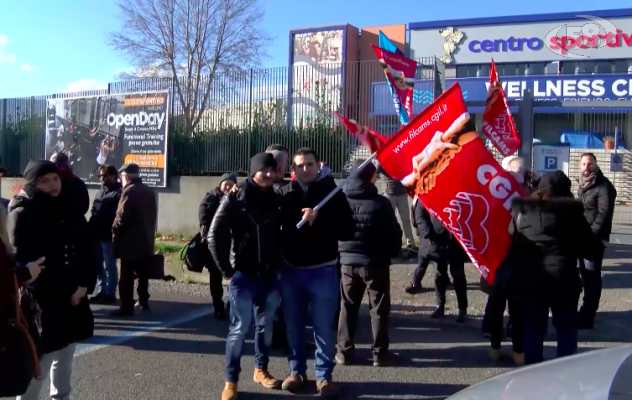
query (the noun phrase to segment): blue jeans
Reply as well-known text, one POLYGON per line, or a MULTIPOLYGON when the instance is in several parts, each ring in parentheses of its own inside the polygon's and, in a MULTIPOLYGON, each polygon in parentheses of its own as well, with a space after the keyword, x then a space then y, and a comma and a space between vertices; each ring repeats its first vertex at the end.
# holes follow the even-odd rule
POLYGON ((226 369, 226 382, 237 383, 241 369, 240 359, 242 355, 244 342, 254 316, 255 330, 255 368, 267 370, 272 339, 272 329, 275 314, 280 305, 281 300, 278 288, 278 280, 276 275, 269 277, 263 277, 239 272, 235 272, 228 286, 228 291, 230 322, 229 331, 226 342, 226 353, 225 357, 226 369))
POLYGON ((99 256, 99 262, 100 270, 97 285, 101 289, 97 289, 95 292, 105 295, 111 296, 115 296, 116 294, 118 279, 118 272, 116 260, 113 253, 113 244, 110 242, 100 242, 99 245, 100 249, 99 256))
POLYGON ((314 373, 317 381, 331 381, 333 369, 335 365, 334 360, 336 348, 336 337, 335 318, 339 303, 339 280, 337 270, 337 265, 311 269, 305 268, 285 267, 281 273, 281 288, 283 300, 283 310, 287 328, 287 337, 290 350, 288 361, 292 373, 305 377, 307 369, 307 358, 305 350, 308 309, 311 305, 311 319, 316 347, 314 373))
POLYGON ((524 347, 525 365, 534 364, 543 361, 543 348, 548 326, 549 312, 550 308, 553 319, 553 325, 557 332, 557 358, 575 354, 578 348, 577 307, 580 293, 574 294, 563 293, 558 295, 548 294, 543 294, 539 297, 528 297, 524 303, 524 347))

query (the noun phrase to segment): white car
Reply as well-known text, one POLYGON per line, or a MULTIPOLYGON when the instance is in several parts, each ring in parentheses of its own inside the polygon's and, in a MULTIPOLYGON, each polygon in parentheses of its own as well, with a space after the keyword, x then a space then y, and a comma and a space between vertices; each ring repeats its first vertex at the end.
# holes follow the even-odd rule
POLYGON ((473 385, 451 396, 447 400, 589 400, 623 400, 632 399, 632 345, 591 351, 538 364, 521 368, 489 379, 480 383, 473 385))

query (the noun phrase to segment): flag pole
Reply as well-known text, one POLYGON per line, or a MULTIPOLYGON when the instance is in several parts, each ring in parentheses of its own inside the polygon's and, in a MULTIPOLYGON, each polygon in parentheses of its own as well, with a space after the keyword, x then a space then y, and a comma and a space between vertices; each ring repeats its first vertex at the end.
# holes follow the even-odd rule
MULTIPOLYGON (((348 177, 344 180, 322 200, 319 204, 314 207, 314 211, 318 211, 335 195, 352 179, 356 177, 358 171, 362 169, 374 160, 377 156, 377 152, 368 157, 360 166, 355 169, 351 171, 348 177)), ((303 219, 296 226, 299 230, 308 220, 303 219)))

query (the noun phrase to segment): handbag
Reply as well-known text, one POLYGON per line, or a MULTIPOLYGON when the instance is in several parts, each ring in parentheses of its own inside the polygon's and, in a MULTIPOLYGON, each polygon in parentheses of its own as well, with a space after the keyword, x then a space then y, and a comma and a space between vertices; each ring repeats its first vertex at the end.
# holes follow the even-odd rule
POLYGON ((200 233, 197 233, 193 238, 180 252, 180 260, 185 263, 188 271, 192 272, 201 273, 204 268, 203 258, 202 257, 203 245, 200 233))
MULTIPOLYGON (((40 377, 39 366, 37 352, 35 345, 29 334, 24 317, 21 312, 20 305, 16 304, 14 314, 6 323, 0 325, 0 397, 13 397, 23 395, 27 390, 32 380, 40 377)), ((16 295, 17 300, 18 289, 17 280, 14 275, 16 295)))

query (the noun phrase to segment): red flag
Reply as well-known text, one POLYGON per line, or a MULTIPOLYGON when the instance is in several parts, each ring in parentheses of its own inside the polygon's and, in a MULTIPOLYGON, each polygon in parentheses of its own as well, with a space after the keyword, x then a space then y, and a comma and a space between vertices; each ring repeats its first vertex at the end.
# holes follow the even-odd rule
MULTIPOLYGON (((383 68, 389 82, 397 94, 397 98, 404 107, 409 120, 412 118, 412 100, 417 62, 392 52, 387 51, 376 46, 372 45, 374 51, 383 68)), ((396 109, 400 106, 396 104, 396 109)))
POLYGON ((338 114, 336 114, 337 117, 354 136, 364 145, 369 148, 372 153, 376 152, 380 147, 388 141, 388 139, 379 133, 371 129, 365 125, 358 124, 355 120, 349 119, 338 114))
POLYGON ((494 145, 499 152, 505 157, 515 153, 519 148, 521 144, 512 116, 507 103, 506 97, 499 78, 493 59, 491 65, 489 86, 482 132, 494 145))
POLYGON ((502 168, 486 148, 469 116, 459 84, 454 84, 378 151, 377 158, 388 175, 401 181, 407 187, 413 189, 424 206, 454 234, 484 277, 492 284, 495 271, 505 256, 511 240, 508 230, 511 219, 511 199, 522 195, 521 189, 513 177, 502 168))

